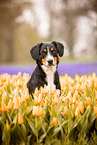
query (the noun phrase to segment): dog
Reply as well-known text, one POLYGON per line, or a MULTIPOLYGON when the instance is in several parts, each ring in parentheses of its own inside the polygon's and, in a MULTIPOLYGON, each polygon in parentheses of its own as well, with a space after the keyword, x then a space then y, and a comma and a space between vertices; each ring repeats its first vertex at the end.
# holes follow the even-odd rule
MULTIPOLYGON (((29 91, 29 94, 34 94, 32 93, 34 93, 36 86, 39 89, 41 86, 44 87, 44 85, 47 85, 47 87, 52 86, 53 89, 58 90, 60 91, 61 89, 59 78, 59 75, 57 69, 59 61, 59 56, 62 57, 64 53, 64 47, 62 43, 54 41, 50 42, 39 43, 33 47, 32 48, 30 51, 32 57, 36 62, 37 65, 33 73, 32 74, 30 79, 27 84, 27 87, 29 91)), ((33 95, 32 95, 32 99, 33 97, 33 95)))

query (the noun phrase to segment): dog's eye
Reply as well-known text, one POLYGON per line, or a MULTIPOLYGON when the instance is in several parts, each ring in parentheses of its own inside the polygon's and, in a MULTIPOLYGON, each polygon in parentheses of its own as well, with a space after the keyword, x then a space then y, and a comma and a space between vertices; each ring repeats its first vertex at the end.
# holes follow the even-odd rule
POLYGON ((55 50, 52 51, 54 55, 56 53, 58 52, 55 50))
POLYGON ((54 57, 57 57, 57 51, 55 50, 53 50, 52 53, 54 57))
POLYGON ((41 56, 43 58, 45 58, 46 54, 46 52, 42 51, 41 56))

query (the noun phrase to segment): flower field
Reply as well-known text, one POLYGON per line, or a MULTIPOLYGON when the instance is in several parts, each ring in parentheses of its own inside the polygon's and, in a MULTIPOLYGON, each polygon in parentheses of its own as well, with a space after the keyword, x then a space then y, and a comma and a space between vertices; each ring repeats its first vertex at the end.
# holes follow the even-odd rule
MULTIPOLYGON (((79 74, 81 76, 86 74, 88 75, 94 73, 92 72, 96 72, 97 75, 97 61, 94 62, 82 63, 73 62, 71 63, 67 63, 65 64, 59 63, 58 68, 59 75, 64 75, 66 73, 72 77, 74 78, 75 76, 75 74, 79 74)), ((1 65, 0 68, 0 74, 7 73, 11 75, 17 74, 19 72, 23 73, 22 74, 26 72, 27 73, 31 76, 32 73, 35 68, 35 64, 27 64, 23 65, 1 65)))
POLYGON ((34 99, 29 94, 26 84, 30 77, 28 73, 23 73, 22 76, 20 72, 16 75, 9 75, 7 73, 0 75, 0 144, 5 145, 31 145, 35 144, 58 145, 62 144, 63 145, 81 144, 85 145, 92 144, 97 144, 97 78, 96 73, 92 73, 92 75, 85 75, 79 76, 77 73, 74 78, 66 74, 60 77, 61 87, 61 95, 59 96, 57 92, 50 87, 48 91, 46 86, 40 88, 38 91, 37 87, 33 95, 34 99))

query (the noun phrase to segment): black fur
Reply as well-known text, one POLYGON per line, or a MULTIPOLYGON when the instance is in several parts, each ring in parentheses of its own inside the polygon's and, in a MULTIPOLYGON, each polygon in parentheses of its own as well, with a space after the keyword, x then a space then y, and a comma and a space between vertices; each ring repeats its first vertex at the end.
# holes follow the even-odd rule
MULTIPOLYGON (((38 90, 42 85, 44 88, 44 84, 48 85, 48 82, 46 80, 46 74, 43 70, 41 66, 42 65, 44 65, 41 62, 41 57, 45 57, 46 56, 46 52, 45 54, 42 54, 42 49, 43 49, 48 46, 52 48, 52 47, 56 50, 55 52, 56 54, 51 54, 55 57, 57 57, 57 66, 59 62, 59 59, 57 55, 55 55, 58 53, 60 57, 63 56, 64 51, 64 47, 61 43, 53 41, 54 42, 43 43, 39 43, 33 47, 32 48, 30 52, 33 59, 36 60, 37 66, 32 74, 31 78, 30 79, 27 84, 28 90, 29 88, 29 92, 30 94, 34 93, 36 87, 38 87, 38 90), (40 56, 40 60, 39 58, 40 56)), ((59 79, 59 75, 56 67, 56 70, 54 74, 54 83, 56 87, 56 89, 62 90, 61 89, 59 79)))
MULTIPOLYGON (((44 87, 44 84, 48 85, 48 84, 46 80, 46 75, 44 71, 42 69, 39 64, 38 64, 33 73, 30 79, 27 84, 28 90, 29 88, 29 92, 30 94, 34 93, 36 87, 38 87, 38 90, 41 86, 44 87)), ((59 90, 61 89, 59 79, 58 71, 56 70, 55 74, 54 75, 54 84, 56 85, 56 89, 60 89, 59 90)))

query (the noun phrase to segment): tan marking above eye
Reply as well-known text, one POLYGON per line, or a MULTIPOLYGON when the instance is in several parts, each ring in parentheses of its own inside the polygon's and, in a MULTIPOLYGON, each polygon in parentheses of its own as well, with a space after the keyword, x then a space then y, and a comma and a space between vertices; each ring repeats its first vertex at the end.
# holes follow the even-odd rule
POLYGON ((51 51, 53 51, 53 48, 51 48, 51 51))
POLYGON ((48 50, 44 49, 44 53, 45 52, 48 50))

